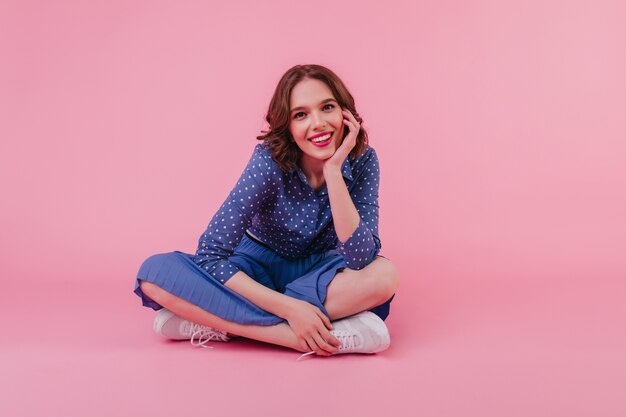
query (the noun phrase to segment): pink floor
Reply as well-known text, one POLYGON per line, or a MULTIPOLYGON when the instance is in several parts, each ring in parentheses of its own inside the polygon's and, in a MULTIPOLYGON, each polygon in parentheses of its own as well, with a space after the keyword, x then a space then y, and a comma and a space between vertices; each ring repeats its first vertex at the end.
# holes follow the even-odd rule
POLYGON ((134 416, 215 415, 248 416, 387 415, 410 416, 625 416, 626 351, 624 285, 620 277, 592 276, 570 279, 541 276, 514 281, 493 277, 463 281, 443 270, 439 276, 428 276, 412 281, 408 272, 397 296, 388 322, 393 344, 386 352, 374 355, 345 355, 328 358, 313 357, 296 363, 297 352, 243 339, 215 344, 213 349, 195 348, 186 343, 162 340, 150 331, 154 312, 139 306, 139 299, 130 292, 131 282, 101 287, 94 298, 92 286, 70 283, 40 284, 38 295, 24 296, 33 289, 26 282, 1 293, 3 338, 0 359, 0 416, 134 416))

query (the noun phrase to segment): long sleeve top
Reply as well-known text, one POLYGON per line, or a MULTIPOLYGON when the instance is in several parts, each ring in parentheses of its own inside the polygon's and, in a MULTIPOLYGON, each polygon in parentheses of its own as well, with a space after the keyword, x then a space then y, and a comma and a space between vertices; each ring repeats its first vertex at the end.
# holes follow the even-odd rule
POLYGON ((196 253, 191 259, 219 282, 224 283, 239 270, 233 263, 229 262, 229 258, 247 230, 279 255, 288 259, 294 259, 334 249, 343 256, 348 269, 361 269, 373 261, 381 249, 378 231, 379 209, 378 200, 379 178, 379 164, 375 150, 370 146, 359 157, 352 161, 346 158, 341 168, 344 180, 360 217, 357 229, 343 244, 338 240, 334 227, 326 185, 316 192, 309 184, 302 169, 297 165, 290 171, 284 173, 271 157, 272 151, 265 143, 256 145, 248 163, 233 189, 211 220, 204 233, 200 236, 196 253))

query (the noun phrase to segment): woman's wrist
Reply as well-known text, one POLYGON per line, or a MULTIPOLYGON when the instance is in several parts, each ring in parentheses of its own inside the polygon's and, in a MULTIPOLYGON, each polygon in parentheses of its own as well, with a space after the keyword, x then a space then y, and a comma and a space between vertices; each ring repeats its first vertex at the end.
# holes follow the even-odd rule
POLYGON ((277 315, 282 318, 286 320, 290 317, 292 312, 296 310, 299 300, 283 294, 280 295, 284 296, 281 299, 280 306, 275 313, 277 315))
POLYGON ((332 177, 335 176, 340 177, 342 176, 341 167, 337 167, 329 165, 325 165, 323 169, 323 173, 324 177, 327 181, 332 177))

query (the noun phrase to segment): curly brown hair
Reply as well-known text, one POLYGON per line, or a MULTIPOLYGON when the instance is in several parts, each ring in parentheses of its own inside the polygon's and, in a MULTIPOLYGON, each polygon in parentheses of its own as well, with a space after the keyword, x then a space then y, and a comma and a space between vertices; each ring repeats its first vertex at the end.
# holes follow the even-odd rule
MULTIPOLYGON (((291 171, 300 160, 302 152, 293 140, 289 129, 290 119, 290 98, 293 88, 301 81, 305 79, 316 79, 325 83, 330 89, 341 108, 349 109, 361 126, 356 139, 356 143, 349 155, 349 159, 352 160, 361 155, 368 145, 368 136, 366 130, 362 127, 363 120, 358 113, 352 96, 340 78, 328 68, 320 65, 312 64, 308 65, 297 65, 289 69, 281 78, 272 97, 266 117, 266 121, 269 125, 269 130, 262 130, 263 134, 255 138, 264 141, 272 151, 272 158, 284 172, 291 171)), ((344 126, 344 137, 349 131, 348 126, 344 126)))

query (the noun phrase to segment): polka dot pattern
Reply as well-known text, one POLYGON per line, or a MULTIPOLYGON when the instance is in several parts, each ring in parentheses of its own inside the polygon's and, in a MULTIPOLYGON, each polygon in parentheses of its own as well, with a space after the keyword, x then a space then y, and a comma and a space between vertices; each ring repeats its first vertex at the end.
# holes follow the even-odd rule
POLYGON ((379 164, 375 150, 370 147, 354 161, 345 160, 342 166, 342 173, 352 199, 361 217, 357 229, 343 244, 338 240, 334 227, 326 185, 316 192, 309 184, 303 171, 297 166, 289 172, 283 172, 271 158, 271 149, 264 144, 258 144, 241 176, 225 201, 213 217, 199 241, 193 260, 219 282, 224 283, 240 269, 227 260, 247 230, 281 256, 288 259, 294 259, 334 249, 343 256, 347 266, 352 269, 360 269, 372 262, 380 250, 381 244, 378 234, 378 214, 379 164))

